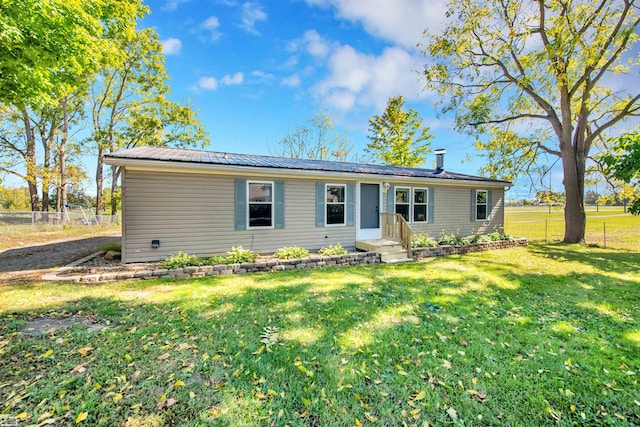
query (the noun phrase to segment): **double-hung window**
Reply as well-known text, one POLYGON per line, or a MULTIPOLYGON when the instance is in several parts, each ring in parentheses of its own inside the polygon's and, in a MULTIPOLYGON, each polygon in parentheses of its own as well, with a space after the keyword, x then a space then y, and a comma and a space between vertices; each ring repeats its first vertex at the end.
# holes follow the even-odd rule
POLYGON ((481 220, 488 220, 488 190, 476 190, 476 220, 480 221, 481 220))
POLYGON ((405 188, 397 187, 395 190, 395 214, 401 214, 408 223, 410 220, 410 207, 411 203, 410 192, 410 188, 405 188))
POLYGON ((340 184, 326 184, 325 188, 326 200, 326 225, 344 225, 346 216, 346 185, 340 184))
POLYGON ((412 217, 414 223, 427 222, 428 218, 428 212, 427 208, 428 200, 428 189, 424 188, 414 188, 413 191, 413 219, 412 217))
POLYGON ((258 227, 273 227, 273 182, 253 181, 247 181, 248 191, 247 190, 248 224, 249 228, 258 227))

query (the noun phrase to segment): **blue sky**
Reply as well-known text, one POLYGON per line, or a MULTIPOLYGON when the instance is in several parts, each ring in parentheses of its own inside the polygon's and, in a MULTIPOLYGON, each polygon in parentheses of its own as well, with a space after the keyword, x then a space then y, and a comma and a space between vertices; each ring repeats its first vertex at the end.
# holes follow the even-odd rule
MULTIPOLYGON (((419 80, 419 72, 426 60, 415 45, 422 41, 423 30, 439 28, 444 18, 443 2, 416 0, 273 0, 266 2, 179 0, 155 0, 147 2, 152 12, 141 24, 156 29, 163 46, 174 99, 190 98, 211 138, 210 150, 269 155, 268 144, 273 144, 289 129, 301 124, 318 113, 328 113, 339 132, 346 132, 360 157, 367 143, 368 118, 384 111, 388 97, 402 94, 409 107, 417 110, 435 136, 431 148, 447 148, 445 167, 453 171, 476 174, 483 161, 475 152, 471 137, 453 132, 451 120, 437 117, 434 107, 436 100, 425 93, 419 80)), ((430 155, 423 167, 433 167, 434 156, 430 155)))

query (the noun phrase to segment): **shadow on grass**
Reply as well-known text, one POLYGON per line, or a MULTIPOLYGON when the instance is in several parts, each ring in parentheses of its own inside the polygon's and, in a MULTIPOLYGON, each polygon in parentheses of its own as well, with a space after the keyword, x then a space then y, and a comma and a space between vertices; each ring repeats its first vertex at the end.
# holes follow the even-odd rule
MULTIPOLYGON (((566 275, 513 270, 516 263, 491 261, 490 267, 467 256, 394 266, 365 266, 172 282, 160 281, 114 284, 110 295, 92 298, 90 287, 69 285, 64 298, 35 309, 1 314, 3 351, 11 357, 0 360, 0 400, 6 402, 16 396, 26 396, 13 404, 10 413, 26 412, 36 420, 52 407, 70 409, 59 414, 62 423, 72 423, 79 412, 88 411, 90 423, 124 423, 127 419, 157 417, 166 425, 353 425, 354 420, 376 419, 388 425, 429 421, 433 424, 451 423, 449 408, 455 408, 458 419, 468 423, 481 419, 488 425, 543 425, 593 423, 615 424, 622 419, 637 423, 640 415, 633 402, 634 378, 626 372, 638 372, 638 343, 627 338, 630 331, 638 330, 638 277, 616 281, 602 272, 566 275), (116 326, 93 334, 80 327, 34 339, 20 334, 23 321, 36 315, 67 316, 74 313, 116 326), (91 347, 91 354, 84 356, 77 349, 91 347), (73 370, 85 362, 85 371, 73 370), (171 398, 177 403, 161 405, 171 398)), ((576 261, 595 262, 569 253, 576 261)), ((600 260, 597 267, 605 271, 606 261, 600 260)), ((28 292, 24 287, 14 287, 16 292, 28 292)), ((552 248, 550 258, 559 257, 552 248)))

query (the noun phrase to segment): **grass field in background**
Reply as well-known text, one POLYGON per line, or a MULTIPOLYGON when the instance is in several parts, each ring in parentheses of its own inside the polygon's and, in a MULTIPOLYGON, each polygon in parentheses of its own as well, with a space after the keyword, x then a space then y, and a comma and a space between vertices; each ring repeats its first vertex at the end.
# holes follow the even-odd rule
POLYGON ((17 247, 22 247, 32 245, 42 244, 58 240, 73 238, 84 238, 111 235, 118 235, 121 231, 121 224, 113 224, 111 225, 98 225, 73 227, 53 229, 46 231, 36 231, 29 225, 0 226, 0 250, 17 247))
MULTIPOLYGON (((597 244, 601 246, 640 251, 640 217, 631 215, 624 212, 622 207, 616 207, 602 206, 597 209, 594 205, 586 208, 587 219, 586 242, 590 244, 597 244)), ((508 234, 519 237, 525 237, 532 241, 561 241, 564 236, 564 211, 562 207, 552 207, 550 214, 548 206, 538 207, 505 207, 505 230, 508 234)))
POLYGON ((0 413, 19 417, 23 424, 147 426, 256 426, 465 425, 562 426, 585 425, 628 426, 640 424, 639 384, 640 372, 640 255, 636 253, 563 244, 535 245, 526 248, 435 258, 409 264, 357 266, 186 280, 157 280, 96 284, 40 283, 0 286, 0 413), (30 336, 26 322, 39 318, 62 319, 73 315, 109 328, 93 333, 81 324, 41 336, 30 336))

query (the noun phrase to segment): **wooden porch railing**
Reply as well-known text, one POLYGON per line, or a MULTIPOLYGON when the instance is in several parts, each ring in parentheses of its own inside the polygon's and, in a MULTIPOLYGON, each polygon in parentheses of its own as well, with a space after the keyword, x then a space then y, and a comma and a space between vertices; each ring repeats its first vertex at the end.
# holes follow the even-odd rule
POLYGON ((399 240, 407 251, 407 256, 412 257, 412 229, 401 214, 389 213, 381 213, 382 231, 382 239, 394 239, 399 240))

